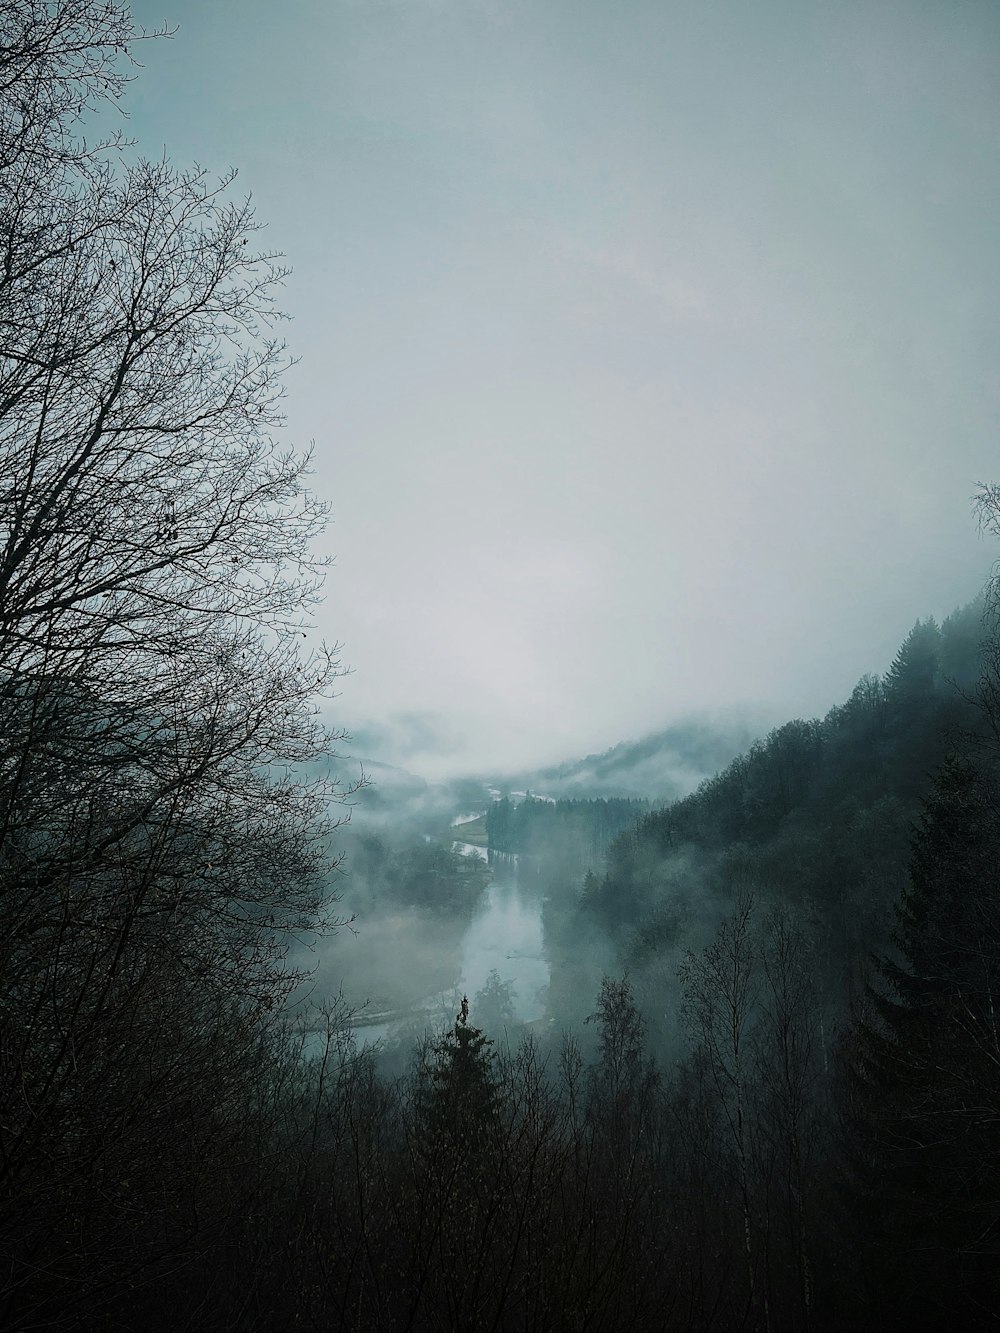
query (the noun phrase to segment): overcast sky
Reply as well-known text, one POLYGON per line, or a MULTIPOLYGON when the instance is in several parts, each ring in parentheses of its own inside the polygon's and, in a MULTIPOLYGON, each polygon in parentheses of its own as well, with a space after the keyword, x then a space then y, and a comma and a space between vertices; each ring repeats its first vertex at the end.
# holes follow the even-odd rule
POLYGON ((144 50, 145 69, 129 94, 133 132, 148 152, 220 169, 233 165, 295 271, 286 291, 290 341, 302 364, 288 377, 289 442, 317 445, 315 486, 333 505, 329 550, 337 556, 321 621, 352 667, 335 719, 349 729, 379 722, 406 735, 429 734, 400 715, 441 717, 453 767, 539 761, 594 751, 692 712, 740 706, 774 719, 825 712, 867 670, 882 670, 917 616, 942 615, 977 592, 999 552, 977 535, 969 503, 976 481, 1000 477, 1000 7, 991 0, 754 0, 162 0, 140 0, 137 21, 178 25, 176 38, 144 50))

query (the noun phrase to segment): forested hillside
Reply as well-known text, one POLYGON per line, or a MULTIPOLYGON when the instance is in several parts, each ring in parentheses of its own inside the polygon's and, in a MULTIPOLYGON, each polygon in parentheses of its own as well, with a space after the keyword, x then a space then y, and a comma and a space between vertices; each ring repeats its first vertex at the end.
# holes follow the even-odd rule
POLYGON ((719 1174, 690 1182, 686 1196, 714 1209, 727 1190, 745 1266, 744 1293, 754 1327, 986 1328, 997 1310, 995 1178, 1000 1142, 990 1127, 998 1089, 994 1059, 999 1037, 991 1006, 998 970, 996 622, 991 604, 981 597, 944 620, 917 622, 883 677, 869 675, 822 720, 794 721, 774 730, 688 798, 647 816, 610 848, 607 870, 568 894, 555 883, 548 914, 554 1012, 580 1016, 580 995, 594 989, 600 967, 624 970, 654 1051, 678 1072, 673 1095, 701 1118, 688 1149, 704 1164, 710 1149, 719 1174), (580 944, 604 942, 604 953, 580 944))
POLYGON ((601 863, 610 845, 618 834, 632 826, 649 807, 649 801, 630 799, 553 800, 532 797, 529 792, 524 799, 516 802, 507 797, 494 801, 486 811, 485 828, 490 855, 519 856, 521 877, 543 877, 557 867, 563 873, 589 869, 601 863))
POLYGON ((652 925, 712 900, 723 906, 740 886, 757 888, 770 901, 795 909, 821 931, 825 942, 823 968, 832 985, 843 988, 853 967, 884 934, 905 881, 910 833, 933 776, 945 756, 983 728, 975 697, 981 667, 984 603, 979 598, 937 625, 932 619, 916 623, 884 676, 865 675, 847 700, 820 720, 790 721, 757 742, 691 796, 645 818, 611 849, 606 875, 588 888, 582 911, 618 942, 625 963, 652 925))

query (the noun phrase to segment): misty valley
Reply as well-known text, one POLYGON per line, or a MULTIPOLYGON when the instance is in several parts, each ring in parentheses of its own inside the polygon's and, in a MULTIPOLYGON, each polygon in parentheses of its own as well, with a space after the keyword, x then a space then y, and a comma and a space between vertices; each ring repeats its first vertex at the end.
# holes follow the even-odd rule
MULTIPOLYGON (((318 1033, 326 1028, 322 1010, 333 988, 356 1041, 406 1047, 424 1031, 448 1026, 467 991, 477 1015, 487 1010, 494 1015, 491 1027, 502 1032, 507 1020, 518 1023, 538 1022, 544 1013, 549 971, 542 938, 542 905, 538 896, 520 889, 515 862, 486 870, 486 850, 456 841, 433 848, 438 865, 455 866, 467 904, 459 913, 450 907, 443 918, 413 902, 397 904, 394 911, 376 899, 357 911, 354 938, 344 941, 346 958, 333 953, 326 966, 311 967, 304 1023, 318 1033), (494 1013, 501 976, 504 989, 499 1021, 494 1013)), ((427 843, 416 849, 415 861, 427 856, 427 843)), ((371 841, 358 857, 372 854, 371 841)))
POLYGON ((983 1333, 1000 1327, 1000 482, 963 480, 995 457, 997 281, 983 258, 995 215, 1000 29, 991 6, 737 4, 410 2, 229 6, 146 0, 0 0, 0 1333, 983 1333), (159 147, 161 124, 212 154, 243 147, 305 254, 305 280, 291 275, 233 170, 180 167, 159 147), (306 347, 302 369, 283 341, 286 297, 306 347))
POLYGON ((523 791, 503 796, 489 782, 464 779, 459 784, 465 803, 477 788, 485 808, 478 813, 452 815, 449 803, 458 793, 447 785, 437 790, 408 774, 387 775, 383 765, 384 785, 359 794, 348 825, 338 829, 350 870, 339 896, 339 909, 352 916, 350 935, 337 937, 333 947, 306 953, 301 960, 310 977, 302 1000, 304 1023, 315 1030, 323 1028, 322 1010, 335 995, 343 1017, 357 1039, 405 1046, 429 1026, 445 1026, 466 992, 477 1015, 495 1010, 502 987, 502 1011, 516 1028, 525 1023, 538 1032, 554 1020, 548 1012, 549 961, 545 943, 546 891, 539 869, 542 844, 546 865, 556 858, 563 874, 581 877, 601 861, 613 834, 631 826, 650 803, 640 799, 555 800, 523 791))
POLYGON ((993 1242, 995 1135, 986 1107, 996 1092, 991 982, 1000 959, 994 898, 997 860, 994 603, 984 594, 943 620, 918 621, 883 674, 869 674, 822 719, 787 721, 740 750, 742 737, 695 721, 549 771, 431 783, 382 765, 382 782, 361 791, 341 834, 350 867, 339 894, 357 933, 315 943, 305 997, 291 1000, 294 1057, 314 1074, 304 1103, 325 1129, 301 1164, 308 1244, 283 1258, 283 1279, 301 1302, 303 1271, 323 1274, 311 1316, 351 1327, 527 1328, 987 1328, 997 1283, 993 1242), (666 800, 655 793, 676 783, 683 752, 694 789, 666 800), (730 762, 697 780, 699 746, 708 769, 721 749, 737 750, 730 762), (607 791, 609 769, 627 796, 587 795, 607 791))

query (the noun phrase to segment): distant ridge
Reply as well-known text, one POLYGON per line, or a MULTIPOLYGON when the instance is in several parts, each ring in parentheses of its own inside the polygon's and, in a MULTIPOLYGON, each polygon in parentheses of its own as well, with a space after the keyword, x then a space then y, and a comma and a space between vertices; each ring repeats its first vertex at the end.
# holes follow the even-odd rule
POLYGON ((496 780, 498 785, 510 789, 531 790, 553 798, 592 798, 628 797, 667 802, 678 799, 692 792, 702 780, 713 775, 749 747, 759 732, 746 721, 717 722, 691 717, 641 739, 621 742, 606 751, 529 772, 523 772, 496 780))

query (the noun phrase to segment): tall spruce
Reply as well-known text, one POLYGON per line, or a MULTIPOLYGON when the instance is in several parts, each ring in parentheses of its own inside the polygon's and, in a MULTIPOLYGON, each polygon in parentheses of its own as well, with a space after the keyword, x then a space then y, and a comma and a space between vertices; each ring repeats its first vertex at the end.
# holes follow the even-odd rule
POLYGON ((866 1014, 857 1021, 849 1048, 850 1201, 857 1225, 867 1289, 858 1295, 884 1329, 993 1328, 1000 1317, 1000 890, 1000 818, 994 785, 966 761, 952 758, 938 774, 915 833, 909 886, 897 910, 896 956, 876 962, 881 984, 870 987, 866 1014))

